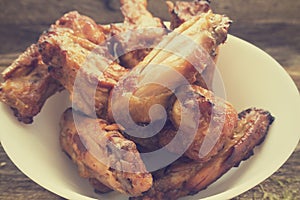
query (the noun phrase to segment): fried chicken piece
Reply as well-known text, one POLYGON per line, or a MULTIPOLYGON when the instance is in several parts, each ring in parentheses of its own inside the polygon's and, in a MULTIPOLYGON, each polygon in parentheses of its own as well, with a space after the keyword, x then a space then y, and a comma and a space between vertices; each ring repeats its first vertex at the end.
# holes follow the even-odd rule
POLYGON ((23 53, 7 68, 2 73, 4 81, 0 86, 0 101, 1 101, 10 106, 18 120, 24 123, 28 124, 33 122, 33 117, 39 113, 47 99, 52 95, 58 91, 63 89, 59 82, 52 78, 48 72, 48 66, 43 63, 37 47, 34 43, 23 53))
POLYGON ((128 70, 114 62, 112 57, 109 53, 106 45, 97 45, 85 39, 76 36, 68 32, 57 30, 50 30, 40 38, 39 43, 40 51, 44 62, 52 66, 49 70, 50 74, 62 84, 71 94, 72 103, 75 108, 88 115, 93 116, 97 113, 97 117, 106 118, 108 96, 110 91, 122 76, 128 72, 128 70))
MULTIPOLYGON (((33 123, 33 117, 39 113, 47 99, 55 93, 63 89, 60 83, 56 80, 52 78, 48 71, 48 66, 43 62, 40 54, 37 45, 33 44, 10 65, 3 73, 3 75, 5 82, 0 84, 0 100, 10 106, 13 110, 16 117, 24 123, 33 123)), ((75 11, 66 14, 55 22, 50 29, 60 29, 63 31, 72 33, 77 36, 88 40, 96 44, 99 44, 105 40, 104 28, 98 25, 89 17, 82 15, 75 11)))
MULTIPOLYGON (((230 20, 226 17, 209 12, 199 16, 197 16, 186 22, 169 34, 158 44, 157 48, 153 49, 131 72, 129 76, 122 81, 118 83, 118 87, 113 90, 117 97, 115 101, 110 104, 109 112, 111 117, 111 110, 115 110, 123 118, 128 118, 127 110, 123 107, 129 99, 129 112, 134 122, 141 123, 150 123, 151 119, 148 113, 150 108, 154 105, 158 104, 165 108, 169 105, 174 91, 177 87, 197 81, 195 77, 198 72, 202 72, 208 65, 214 64, 210 57, 209 53, 214 51, 218 45, 222 43, 226 40, 227 32, 230 22, 230 20)), ((152 120, 159 120, 161 116, 154 116, 152 120)))
POLYGON ((174 127, 165 128, 159 135, 159 142, 161 146, 165 146, 170 152, 181 154, 183 149, 187 149, 184 154, 191 159, 203 162, 207 161, 222 151, 227 144, 232 140, 233 135, 233 131, 237 124, 238 118, 237 112, 230 103, 220 98, 215 96, 212 92, 198 86, 195 85, 191 86, 183 86, 177 90, 177 95, 182 101, 177 99, 170 111, 170 119, 172 122, 174 127), (177 138, 174 143, 174 138, 178 132, 182 133, 177 135, 177 138), (172 145, 167 145, 172 139, 173 141, 172 145))
MULTIPOLYGON (((176 28, 182 24, 183 23, 189 20, 195 16, 201 15, 202 13, 206 13, 210 11, 212 11, 209 4, 211 3, 207 0, 193 0, 195 1, 188 2, 182 1, 178 1, 174 3, 170 1, 166 2, 169 9, 169 11, 171 15, 171 22, 170 27, 172 30, 176 28)), ((206 68, 201 74, 197 73, 196 77, 196 81, 194 84, 198 85, 204 88, 212 90, 212 84, 215 73, 215 67, 214 65, 210 65, 206 67, 206 68)), ((218 56, 219 47, 217 47, 211 54, 211 56, 215 63, 217 62, 217 54, 218 56)))
POLYGON ((234 137, 230 145, 223 149, 223 151, 212 159, 205 163, 197 162, 183 157, 169 166, 159 171, 154 174, 154 182, 152 188, 139 197, 131 198, 131 200, 152 200, 176 199, 188 195, 193 195, 204 189, 219 178, 230 169, 233 167, 237 167, 241 161, 249 158, 253 153, 253 149, 258 145, 262 143, 268 132, 268 130, 274 119, 269 112, 259 109, 252 108, 244 111, 239 114, 239 122, 237 127, 234 132, 234 137))
POLYGON ((147 9, 147 0, 121 0, 121 11, 124 17, 124 23, 117 25, 111 23, 111 33, 113 37, 111 42, 112 44, 113 51, 120 61, 121 65, 127 68, 132 68, 136 66, 139 62, 143 60, 146 55, 159 43, 163 36, 167 34, 167 30, 160 18, 154 17, 147 9))
POLYGON ((207 0, 195 0, 190 2, 182 1, 175 1, 177 2, 166 1, 169 11, 171 15, 170 27, 171 29, 172 30, 178 27, 183 23, 195 16, 200 15, 203 13, 207 13, 211 9, 209 3, 211 3, 207 0))
MULTIPOLYGON (((136 146, 132 141, 125 139, 119 131, 118 126, 113 124, 109 125, 105 120, 99 119, 92 119, 77 113, 71 109, 66 110, 61 119, 60 126, 61 127, 60 142, 63 149, 72 159, 77 164, 80 176, 92 179, 92 183, 95 183, 95 179, 109 188, 131 196, 137 196, 146 191, 152 186, 152 175, 147 171, 138 151, 137 152, 136 146)), ((105 190, 108 188, 104 188, 100 190, 105 190)))
POLYGON ((62 17, 55 22, 55 24, 51 25, 50 30, 56 29, 58 28, 62 28, 66 31, 70 32, 74 35, 78 37, 86 39, 95 44, 99 44, 103 43, 106 39, 106 34, 108 34, 109 30, 103 26, 97 24, 94 20, 87 16, 79 14, 77 11, 71 11, 62 16, 62 17))

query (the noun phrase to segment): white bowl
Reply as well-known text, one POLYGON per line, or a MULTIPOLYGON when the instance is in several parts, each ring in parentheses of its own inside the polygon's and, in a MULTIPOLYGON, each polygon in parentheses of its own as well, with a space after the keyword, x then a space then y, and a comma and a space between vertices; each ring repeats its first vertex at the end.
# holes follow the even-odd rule
MULTIPOLYGON (((238 195, 252 188, 274 173, 289 157, 298 143, 299 139, 300 100, 297 88, 287 73, 276 61, 260 49, 236 37, 229 35, 228 40, 221 48, 217 65, 222 75, 226 90, 227 98, 235 107, 239 111, 253 106, 269 110, 275 116, 275 120, 264 143, 255 149, 255 155, 245 161, 237 168, 232 169, 218 180, 206 189, 193 196, 184 197, 183 199, 227 199, 238 195)), ((50 191, 68 199, 128 199, 128 197, 115 192, 105 195, 96 194, 86 180, 79 177, 76 166, 71 162, 61 150, 58 139, 59 131, 58 124, 61 114, 69 104, 67 92, 63 92, 50 98, 40 114, 35 118, 35 122, 31 125, 23 125, 15 119, 10 109, 4 104, 0 104, 1 116, 0 124, 1 130, 1 142, 6 152, 10 158, 21 171, 38 184, 50 191)))

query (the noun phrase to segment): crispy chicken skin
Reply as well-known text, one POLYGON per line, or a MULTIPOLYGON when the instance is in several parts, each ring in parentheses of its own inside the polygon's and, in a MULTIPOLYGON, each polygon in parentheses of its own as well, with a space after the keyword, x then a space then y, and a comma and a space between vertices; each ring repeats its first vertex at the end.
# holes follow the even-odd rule
POLYGON ((18 120, 24 123, 28 124, 33 122, 33 117, 39 113, 47 99, 52 95, 58 91, 63 89, 59 82, 52 78, 48 72, 48 66, 44 64, 40 55, 38 51, 38 47, 34 44, 33 44, 12 63, 9 67, 4 70, 2 74, 4 79, 4 82, 0 84, 0 101, 1 101, 10 106, 18 120))
MULTIPOLYGON (((95 179, 107 187, 131 196, 137 196, 146 191, 152 186, 152 176, 146 169, 138 151, 137 152, 136 146, 133 142, 124 138, 118 130, 118 126, 113 124, 109 125, 105 120, 88 118, 75 112, 68 108, 64 113, 61 119, 60 126, 61 127, 60 142, 63 149, 70 157, 77 164, 80 176, 91 179, 92 183, 95 183, 95 179)), ((98 188, 98 190, 103 191, 107 190, 107 188, 98 188)))
POLYGON ((162 21, 158 18, 153 16, 147 9, 147 0, 121 0, 121 11, 124 17, 124 23, 117 25, 111 23, 111 33, 113 37, 112 43, 112 47, 110 47, 114 49, 114 52, 119 59, 121 65, 128 68, 132 68, 136 66, 139 62, 143 60, 146 55, 158 44, 164 35, 166 35, 167 31, 162 21))
POLYGON ((168 150, 175 153, 182 153, 179 151, 187 147, 188 147, 185 155, 191 159, 203 162, 207 161, 222 151, 227 144, 232 140, 233 135, 233 131, 237 124, 238 118, 238 114, 231 104, 221 98, 215 96, 212 92, 195 85, 191 86, 183 86, 177 91, 182 98, 182 103, 177 99, 170 111, 169 117, 174 127, 165 128, 159 135, 159 142, 161 146, 165 146, 173 139, 177 132, 179 127, 183 133, 179 136, 178 143, 168 146, 168 150), (194 122, 199 122, 197 130, 194 122), (199 111, 198 115, 194 114, 197 108, 199 111), (189 119, 183 121, 182 119, 189 119))
MULTIPOLYGON (((37 45, 33 44, 10 65, 3 73, 3 77, 6 82, 0 84, 0 100, 10 106, 18 120, 27 123, 33 123, 33 117, 39 113, 47 99, 55 93, 63 89, 60 83, 51 76, 48 72, 48 65, 44 63, 38 49, 37 45)), ((50 29, 55 30, 59 29, 65 32, 69 32, 78 37, 86 39, 95 44, 99 44, 105 39, 104 28, 98 25, 89 17, 82 15, 75 11, 67 13, 51 25, 50 29)))
MULTIPOLYGON (((211 3, 207 0, 195 0, 190 2, 180 1, 173 2, 169 1, 166 2, 169 9, 169 12, 171 16, 171 22, 170 27, 172 30, 176 28, 182 24, 183 23, 189 20, 195 16, 201 15, 202 13, 206 13, 210 11, 212 11, 209 4, 211 3)), ((207 89, 211 89, 215 71, 215 67, 214 65, 210 65, 206 67, 202 73, 197 73, 196 77, 196 81, 194 84, 198 85, 207 89)), ((213 51, 211 52, 211 56, 215 63, 217 62, 219 47, 218 47, 213 51)))
MULTIPOLYGON (((209 12, 195 17, 184 23, 168 35, 158 44, 158 48, 153 49, 134 69, 126 80, 120 83, 114 91, 126 97, 127 93, 130 100, 129 108, 133 121, 140 123, 149 123, 151 120, 148 112, 152 105, 159 104, 165 108, 168 106, 172 96, 172 91, 181 85, 196 82, 196 73, 203 71, 209 64, 213 64, 209 55, 210 52, 214 51, 219 44, 223 43, 226 39, 230 20, 226 17, 209 12), (168 79, 165 77, 173 77, 168 79)), ((123 101, 113 101, 109 109, 118 110, 121 116, 124 105, 123 101)), ((109 114, 111 118, 111 112, 109 114)))
POLYGON ((39 43, 40 51, 44 62, 52 66, 49 70, 50 74, 62 84, 71 94, 71 98, 74 106, 79 110, 88 115, 93 115, 95 111, 97 115, 102 118, 106 118, 107 103, 109 94, 110 91, 122 76, 128 72, 128 70, 114 62, 113 59, 109 53, 106 45, 97 45, 85 39, 76 36, 68 32, 57 30, 50 30, 40 38, 39 43), (91 101, 95 96, 95 102, 91 101))
POLYGON ((63 28, 65 32, 66 31, 70 32, 78 37, 86 39, 95 44, 101 44, 106 39, 106 35, 108 32, 107 28, 97 24, 94 20, 87 16, 79 14, 77 11, 71 11, 62 16, 62 17, 55 22, 55 24, 51 25, 50 30, 52 29, 63 28))
POLYGON ((171 21, 170 27, 172 30, 176 28, 182 24, 183 23, 187 21, 194 16, 195 16, 199 15, 203 13, 207 13, 211 9, 209 3, 209 1, 205 0, 195 0, 190 2, 182 1, 175 1, 177 2, 166 1, 169 11, 171 15, 171 21))
POLYGON ((195 194, 204 189, 219 178, 230 169, 239 165, 241 161, 249 158, 253 153, 253 149, 263 141, 268 131, 269 127, 272 123, 274 119, 269 112, 260 109, 252 108, 240 113, 238 125, 235 129, 233 138, 230 144, 224 148, 222 152, 205 163, 194 161, 184 157, 181 158, 169 166, 154 173, 154 180, 152 188, 139 197, 131 198, 131 200, 153 200, 176 199, 183 196, 195 194))

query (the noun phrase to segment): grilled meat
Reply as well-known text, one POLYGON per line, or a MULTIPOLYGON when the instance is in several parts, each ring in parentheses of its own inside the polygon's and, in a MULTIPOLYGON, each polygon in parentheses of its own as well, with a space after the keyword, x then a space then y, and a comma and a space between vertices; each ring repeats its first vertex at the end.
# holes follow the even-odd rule
POLYGON ((236 111, 230 103, 222 99, 215 96, 212 92, 195 85, 193 86, 183 86, 178 91, 178 95, 182 99, 182 103, 177 99, 170 111, 170 119, 172 122, 174 127, 165 128, 159 135, 159 142, 161 146, 165 146, 167 147, 169 151, 180 154, 183 149, 187 149, 184 154, 191 159, 203 162, 207 161, 224 149, 232 139, 233 135, 233 131, 237 124, 238 117, 236 111), (166 146, 174 138, 178 132, 181 132, 177 136, 176 143, 166 146), (199 113, 195 112, 199 109, 199 113))
POLYGON ((99 117, 106 118, 107 101, 108 101, 109 92, 121 77, 128 72, 128 70, 114 62, 113 59, 109 53, 106 45, 97 45, 85 39, 76 36, 68 32, 57 30, 49 31, 40 38, 39 43, 40 51, 44 62, 51 65, 50 74, 56 79, 71 93, 71 97, 74 107, 88 115, 93 116, 95 112, 99 117))
POLYGON ((34 44, 33 44, 23 53, 7 68, 3 71, 3 75, 4 81, 0 86, 0 100, 10 106, 18 120, 24 123, 28 124, 33 122, 33 117, 39 113, 48 97, 49 97, 58 91, 63 89, 59 82, 52 78, 48 72, 48 66, 44 64, 40 55, 38 51, 38 47, 34 44))
POLYGON ((124 23, 116 25, 114 24, 111 25, 111 33, 113 37, 111 41, 111 48, 114 49, 115 56, 119 58, 121 65, 127 68, 132 68, 136 66, 139 62, 143 60, 146 55, 158 44, 164 35, 166 35, 167 31, 162 21, 158 18, 153 16, 147 9, 147 0, 121 0, 121 11, 124 17, 124 23))
MULTIPOLYGON (((208 65, 213 64, 209 55, 209 53, 215 50, 217 46, 225 41, 229 24, 229 19, 220 15, 209 12, 190 20, 180 26, 167 36, 159 43, 157 48, 153 49, 134 69, 127 78, 120 82, 114 91, 118 98, 110 106, 109 110, 116 110, 123 118, 127 118, 127 110, 124 110, 124 102, 129 101, 129 108, 130 114, 135 122, 142 123, 149 123, 151 120, 148 114, 150 108, 155 104, 159 104, 166 108, 171 100, 174 90, 181 85, 192 83, 196 81, 195 77, 197 73, 203 71, 208 65)), ((155 117, 159 117, 152 120, 158 120, 160 116, 155 117)))
POLYGON ((222 152, 207 162, 206 163, 194 161, 183 157, 169 166, 155 173, 154 174, 154 182, 152 188, 139 197, 131 198, 131 200, 153 200, 176 199, 183 196, 195 194, 204 189, 219 178, 230 169, 235 166, 238 166, 241 161, 249 158, 253 151, 254 147, 258 145, 263 141, 274 118, 266 111, 259 109, 252 108, 244 111, 239 114, 239 122, 234 132, 234 136, 231 142, 231 144, 224 148, 222 152))
POLYGON ((64 29, 64 31, 67 31, 78 37, 86 39, 95 44, 99 44, 103 43, 106 39, 107 35, 109 31, 106 27, 96 24, 94 20, 87 16, 79 14, 77 11, 72 11, 67 13, 55 22, 55 24, 51 25, 50 30, 57 29, 64 29))
MULTIPOLYGON (((62 90, 63 88, 59 82, 51 77, 51 76, 48 72, 48 65, 44 63, 38 49, 37 45, 33 44, 10 65, 3 73, 3 75, 5 82, 0 85, 0 100, 10 106, 18 120, 27 123, 33 123, 33 117, 39 113, 47 99, 56 92, 62 90)), ((50 29, 54 30, 59 29, 65 32, 69 32, 78 37, 87 39, 88 40, 95 44, 99 44, 105 40, 105 29, 97 24, 89 17, 82 15, 75 11, 66 14, 55 22, 50 29)))
MULTIPOLYGON (((203 13, 211 12, 211 9, 209 3, 211 3, 207 0, 196 0, 189 2, 181 1, 177 1, 174 3, 170 1, 167 1, 168 8, 171 15, 171 22, 170 26, 172 30, 176 28, 182 24, 183 23, 189 20, 195 16, 201 15, 203 13)), ((196 81, 194 84, 198 85, 204 88, 212 90, 212 84, 214 77, 215 70, 215 66, 214 65, 210 65, 206 67, 202 73, 197 73, 196 77, 196 81)), ((219 47, 218 47, 210 54, 215 63, 216 63, 219 49, 219 47)))
MULTIPOLYGON (((71 158, 77 164, 80 176, 92 179, 92 183, 95 183, 95 179, 107 187, 128 195, 133 196, 137 196, 146 191, 152 186, 152 177, 150 173, 148 173, 134 143, 124 138, 118 130, 118 126, 113 124, 109 125, 105 120, 88 118, 75 112, 71 109, 67 109, 63 115, 60 124, 61 129, 60 140, 62 148, 71 158)), ((106 191, 107 188, 99 189, 106 191)))
POLYGON ((172 30, 178 27, 183 23, 195 16, 201 15, 202 13, 206 13, 210 10, 211 10, 209 3, 209 1, 205 0, 195 0, 190 2, 182 1, 177 1, 173 3, 174 2, 168 1, 166 2, 169 9, 169 11, 171 15, 171 21, 170 27, 172 30))

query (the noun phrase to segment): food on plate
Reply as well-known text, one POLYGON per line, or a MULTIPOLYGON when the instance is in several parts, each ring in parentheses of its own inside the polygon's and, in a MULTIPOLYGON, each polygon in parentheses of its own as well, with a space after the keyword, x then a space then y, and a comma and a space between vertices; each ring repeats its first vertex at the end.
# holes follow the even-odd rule
POLYGON ((110 188, 125 194, 133 196, 137 196, 146 191, 152 186, 152 176, 146 169, 138 151, 137 151, 136 146, 133 142, 124 138, 120 132, 117 125, 113 124, 108 124, 105 120, 89 118, 73 111, 72 109, 68 109, 64 113, 61 119, 60 125, 61 129, 60 138, 60 142, 63 149, 72 159, 78 166, 79 173, 82 177, 95 179, 110 188))
POLYGON ((170 27, 172 30, 176 28, 186 21, 187 21, 193 17, 199 15, 203 13, 207 13, 210 9, 211 11, 210 5, 208 0, 196 0, 188 2, 184 1, 175 1, 177 2, 166 1, 170 14, 171 14, 170 27))
POLYGON ((0 86, 0 100, 10 106, 19 120, 25 123, 31 123, 35 115, 39 113, 48 97, 65 88, 70 93, 72 108, 68 108, 63 114, 60 121, 60 143, 62 149, 78 167, 79 175, 88 179, 93 188, 100 193, 115 191, 128 195, 133 200, 172 199, 195 194, 204 189, 233 167, 237 167, 241 161, 250 157, 253 153, 253 149, 263 141, 274 118, 267 110, 252 108, 243 111, 239 114, 230 103, 215 94, 211 87, 219 46, 226 41, 231 20, 225 16, 213 13, 208 1, 198 0, 191 2, 167 2, 171 16, 171 25, 169 30, 162 21, 147 10, 147 0, 121 0, 121 10, 125 20, 121 23, 106 25, 99 25, 94 20, 75 11, 67 13, 50 26, 49 30, 42 34, 37 43, 31 46, 3 72, 4 81, 0 86), (171 155, 176 155, 176 160, 159 169, 149 170, 143 153, 154 152, 163 148, 171 155), (141 129, 153 125, 151 131, 158 133, 150 136, 141 129), (164 114, 159 110, 152 110, 157 105, 164 109, 164 114), (130 134, 135 128, 138 135, 130 134), (157 132, 153 131, 158 127, 162 128, 157 132))
POLYGON ((24 123, 28 124, 33 122, 33 117, 39 113, 44 104, 48 97, 52 95, 58 91, 63 89, 60 83, 51 76, 48 72, 48 66, 44 64, 40 55, 38 49, 37 45, 33 44, 23 53, 7 68, 2 72, 4 82, 0 84, 0 101, 8 105, 13 111, 18 120, 24 123))
MULTIPOLYGON (((173 95, 173 91, 181 85, 196 82, 196 73, 200 73, 209 65, 213 65, 210 55, 215 53, 216 47, 225 41, 230 23, 229 18, 210 12, 197 16, 182 24, 177 28, 162 39, 157 48, 153 49, 134 69, 127 78, 120 82, 118 86, 114 89, 116 94, 119 94, 114 102, 109 106, 109 111, 113 110, 117 110, 122 119, 127 119, 127 110, 123 109, 125 102, 129 101, 129 112, 134 121, 138 123, 147 123, 152 122, 148 114, 149 110, 155 103, 167 108, 173 95), (166 77, 173 77, 167 80, 166 77)), ((153 120, 157 120, 161 115, 155 116, 153 120)), ((113 118, 111 112, 109 112, 110 119, 113 118)))
MULTIPOLYGON (((37 45, 33 44, 12 63, 2 74, 5 82, 1 83, 0 88, 0 100, 10 106, 18 120, 24 123, 33 123, 33 117, 39 113, 47 99, 58 91, 62 90, 63 88, 59 82, 48 73, 48 66, 43 61, 37 45)), ((86 39, 95 44, 100 44, 105 38, 105 29, 99 25, 98 25, 89 17, 82 15, 75 11, 66 14, 59 19, 52 25, 50 29, 58 29, 64 32, 69 32, 78 37, 86 39)))
POLYGON ((121 65, 127 68, 132 68, 136 66, 139 62, 143 60, 146 55, 159 43, 163 36, 167 34, 167 30, 164 24, 161 19, 153 16, 147 9, 147 0, 121 0, 121 11, 124 17, 124 22, 120 24, 111 24, 110 26, 112 38, 111 44, 111 48, 114 49, 115 56, 119 59, 121 65))
POLYGON ((209 160, 218 154, 226 148, 226 146, 230 145, 234 132, 233 131, 237 124, 238 119, 237 112, 230 103, 221 98, 215 96, 212 92, 198 86, 195 85, 191 86, 183 86, 177 90, 182 100, 181 102, 177 99, 170 111, 170 119, 174 127, 169 127, 159 134, 159 138, 158 140, 161 146, 167 146, 166 148, 173 153, 180 153, 180 150, 188 147, 184 154, 186 156, 193 160, 198 160, 199 162, 203 162, 209 160), (167 145, 174 137, 178 132, 179 127, 181 130, 182 134, 178 134, 179 139, 176 139, 177 142, 171 145, 167 145), (199 109, 199 115, 195 114, 195 109, 199 109), (197 129, 195 129, 195 123, 199 123, 197 129))
POLYGON ((204 163, 191 160, 185 157, 181 158, 165 168, 153 173, 153 178, 154 180, 152 188, 139 197, 131 198, 133 200, 153 200, 176 199, 183 196, 196 194, 198 192, 204 189, 234 166, 238 166, 241 161, 248 158, 252 153, 253 148, 261 143, 264 139, 268 131, 269 127, 272 123, 274 119, 269 112, 260 109, 252 108, 239 113, 239 118, 238 125, 235 129, 232 139, 228 145, 216 156, 204 163))
POLYGON ((39 39, 39 46, 43 61, 52 66, 49 69, 49 73, 63 85, 70 93, 71 98, 75 107, 86 114, 93 116, 95 111, 98 117, 106 118, 108 98, 110 91, 121 77, 129 71, 127 69, 121 66, 113 60, 106 45, 97 45, 85 39, 77 37, 77 36, 71 33, 59 30, 50 30, 39 39), (90 100, 91 96, 95 96, 95 102, 90 100))
MULTIPOLYGON (((170 27, 172 30, 176 28, 182 24, 183 23, 191 19, 192 17, 211 11, 210 5, 208 0, 197 0, 188 2, 182 1, 178 1, 174 2, 168 1, 166 2, 168 6, 171 17, 170 23, 170 27)), ((208 65, 201 74, 199 72, 196 76, 196 82, 193 84, 199 85, 207 89, 211 89, 212 85, 213 77, 214 79, 215 66, 211 65, 208 65)), ((219 49, 219 47, 218 46, 213 54, 211 54, 213 60, 216 62, 219 49)))

